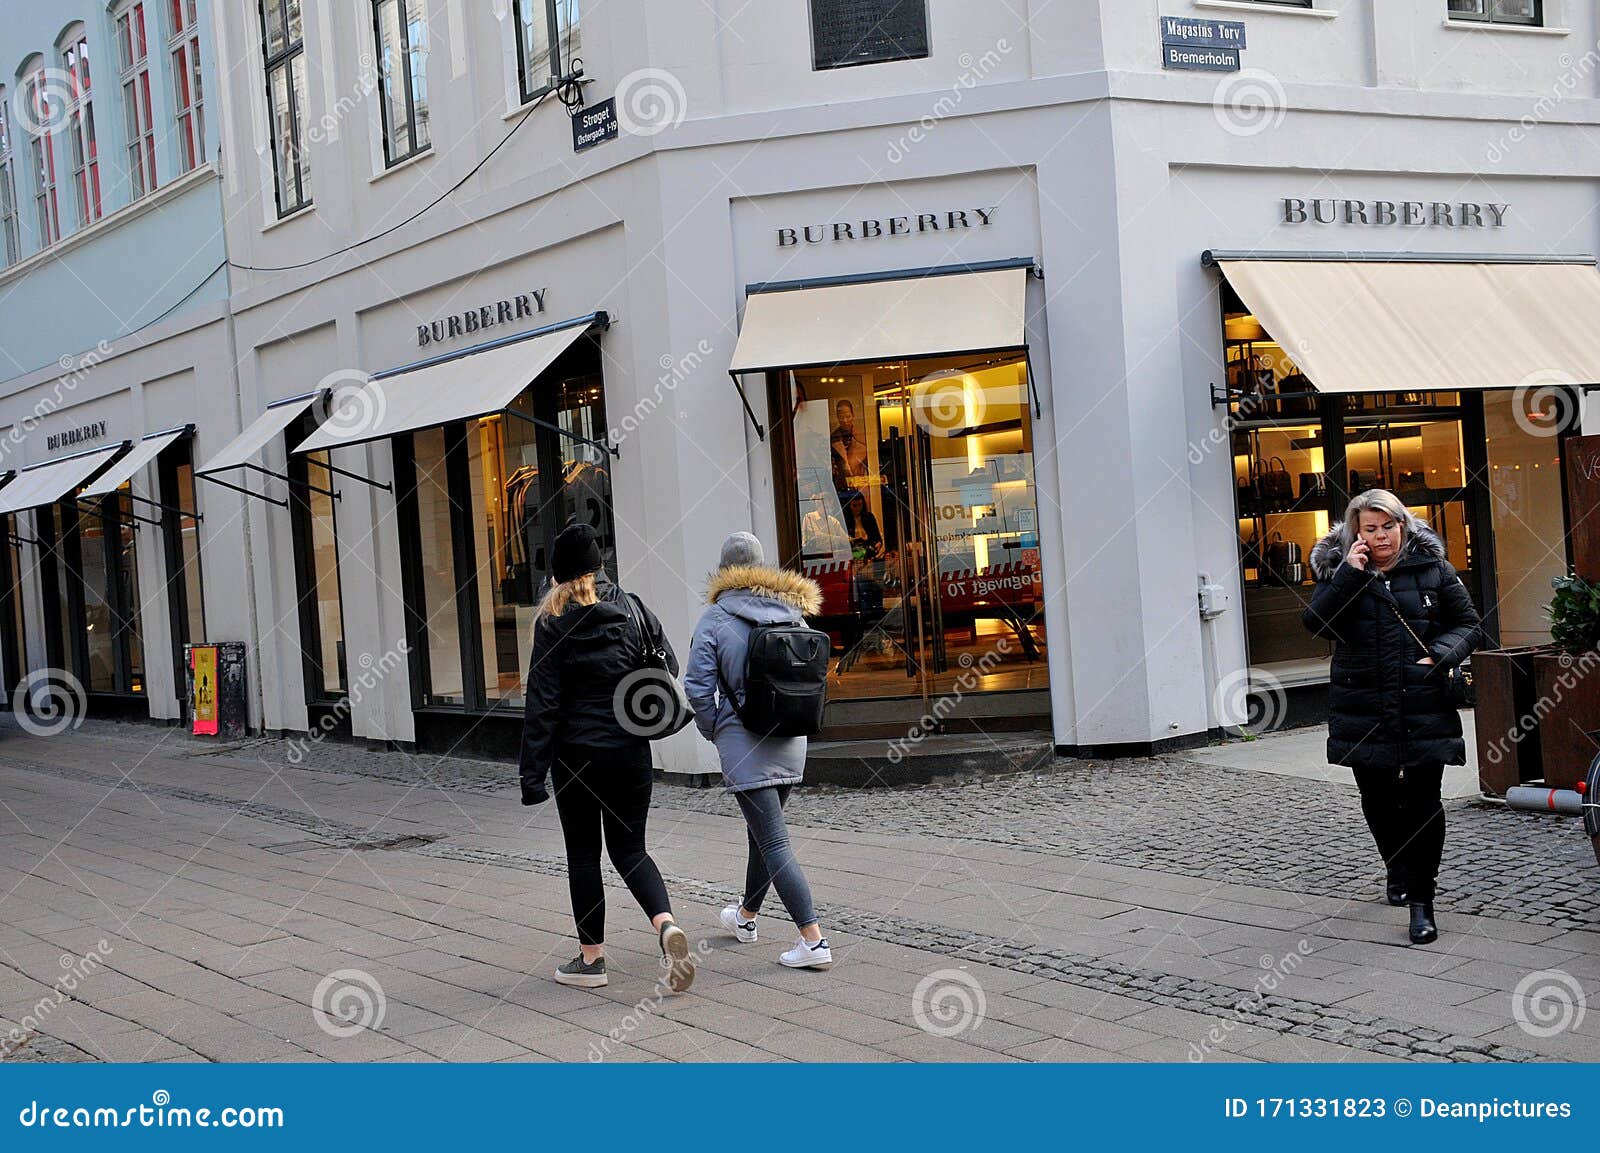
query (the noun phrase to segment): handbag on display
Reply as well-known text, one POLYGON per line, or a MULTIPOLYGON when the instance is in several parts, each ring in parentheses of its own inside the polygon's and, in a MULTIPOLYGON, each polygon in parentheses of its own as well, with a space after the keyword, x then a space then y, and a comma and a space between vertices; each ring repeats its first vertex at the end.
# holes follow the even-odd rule
POLYGON ((1320 472, 1300 473, 1300 499, 1304 502, 1307 498, 1314 497, 1325 500, 1328 493, 1327 478, 1325 473, 1320 472))
POLYGON ((1397 476, 1397 489, 1404 490, 1427 488, 1426 474, 1420 470, 1400 471, 1397 476))
POLYGON ((640 635, 642 651, 637 669, 624 678, 618 689, 615 703, 618 719, 626 731, 649 740, 658 740, 680 731, 693 720, 693 713, 680 683, 670 672, 666 651, 655 644, 648 633, 633 594, 624 592, 623 597, 629 614, 640 635))
POLYGON ((1381 487, 1381 475, 1377 472, 1351 470, 1349 492, 1354 495, 1373 489, 1381 487))
POLYGON ((1315 415, 1319 406, 1312 382, 1301 372, 1297 370, 1283 378, 1277 385, 1277 391, 1280 397, 1282 412, 1287 415, 1315 415))
POLYGON ((1235 361, 1228 366, 1228 373, 1230 390, 1241 398, 1258 400, 1273 391, 1273 373, 1260 356, 1251 355, 1235 361))
POLYGON ((1260 472, 1259 483, 1263 503, 1269 506, 1281 505, 1285 506, 1294 504, 1294 495, 1293 480, 1282 457, 1275 456, 1270 458, 1264 471, 1260 472))
POLYGON ((501 581, 501 595, 502 603, 508 605, 531 605, 535 603, 533 574, 526 562, 512 562, 501 581))

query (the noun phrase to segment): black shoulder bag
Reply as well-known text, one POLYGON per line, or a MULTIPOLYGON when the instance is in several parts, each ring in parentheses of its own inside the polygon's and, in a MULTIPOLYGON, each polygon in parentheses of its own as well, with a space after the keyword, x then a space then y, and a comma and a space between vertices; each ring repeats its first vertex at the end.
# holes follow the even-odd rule
POLYGON ((621 727, 632 735, 651 740, 667 737, 686 727, 693 719, 694 715, 681 686, 669 670, 666 650, 653 642, 632 594, 624 591, 623 596, 629 614, 640 635, 641 653, 639 666, 620 681, 613 697, 614 712, 621 727))

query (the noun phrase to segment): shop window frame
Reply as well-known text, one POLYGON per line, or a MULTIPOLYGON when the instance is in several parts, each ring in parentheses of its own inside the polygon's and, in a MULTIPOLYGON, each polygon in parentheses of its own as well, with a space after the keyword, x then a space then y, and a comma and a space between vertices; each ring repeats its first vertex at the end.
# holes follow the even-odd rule
MULTIPOLYGON (((182 437, 160 454, 156 460, 158 489, 163 506, 160 513, 167 592, 167 602, 175 675, 175 693, 180 700, 184 699, 187 680, 187 665, 184 658, 186 644, 204 642, 204 588, 203 551, 197 546, 195 559, 201 596, 200 610, 202 637, 190 636, 189 596, 184 574, 185 565, 182 538, 186 518, 180 511, 178 470, 185 465, 193 466, 193 439, 182 437)), ((187 512, 198 512, 198 508, 188 508, 187 512)), ((192 491, 198 496, 198 485, 192 491)))
MULTIPOLYGON (((287 465, 288 493, 296 600, 300 639, 302 672, 306 704, 314 711, 336 705, 348 697, 348 659, 343 660, 342 690, 329 690, 321 663, 324 639, 318 607, 309 485, 323 485, 329 476, 320 468, 313 480, 308 457, 290 452, 287 465)), ((340 635, 336 652, 345 655, 345 608, 343 603, 342 566, 337 564, 338 540, 337 498, 330 498, 332 506, 336 593, 340 612, 340 635)), ((316 428, 315 418, 308 414, 296 421, 285 435, 287 450, 309 437, 316 428)), ((347 727, 348 716, 341 719, 347 727)))
POLYGON ((1545 26, 1545 0, 1534 0, 1532 16, 1505 14, 1498 11, 1499 0, 1481 0, 1485 8, 1482 12, 1464 11, 1451 8, 1447 5, 1446 19, 1476 25, 1494 25, 1526 28, 1545 26))
MULTIPOLYGON (((412 710, 419 713, 520 717, 524 708, 523 700, 489 699, 485 677, 480 580, 490 579, 486 569, 480 573, 474 532, 470 443, 476 418, 437 426, 444 434, 445 481, 450 507, 459 659, 462 682, 462 705, 432 703, 432 663, 427 606, 424 602, 423 559, 414 432, 393 438, 404 612, 410 657, 412 710)), ((598 380, 604 390, 603 360, 596 333, 578 342, 531 385, 531 416, 550 425, 556 423, 557 390, 543 383, 565 378, 575 356, 593 356, 598 380)), ((557 482, 562 438, 548 427, 536 428, 541 508, 559 507, 563 487, 557 482)), ((549 556, 561 527, 557 517, 543 517, 539 527, 545 555, 549 556)), ((615 491, 610 495, 615 516, 615 491)))
POLYGON ((4 675, 0 682, 0 708, 9 708, 14 691, 26 674, 26 636, 19 628, 18 613, 25 603, 21 584, 23 568, 19 537, 16 529, 17 515, 0 516, 0 658, 4 663, 4 675))
MULTIPOLYGON (((1394 417, 1407 423, 1423 421, 1459 421, 1464 477, 1458 489, 1471 535, 1472 566, 1462 577, 1481 614, 1485 648, 1500 645, 1499 594, 1495 545, 1493 495, 1490 483, 1484 393, 1463 390, 1456 405, 1390 409, 1394 417)), ((1337 528, 1353 494, 1349 491, 1348 448, 1350 429, 1377 422, 1377 415, 1347 411, 1344 394, 1320 394, 1316 416, 1265 415, 1254 419, 1229 415, 1229 432, 1263 427, 1316 425, 1323 440, 1329 526, 1337 528)), ((1576 421, 1570 421, 1556 436, 1563 476, 1569 440, 1581 433, 1576 421)), ((1563 412, 1579 412, 1580 391, 1573 389, 1563 412)), ((1238 576, 1242 596, 1250 595, 1245 580, 1245 560, 1241 554, 1238 576)), ((1252 651, 1246 610, 1243 622, 1248 660, 1257 663, 1252 651)), ((1234 490, 1235 519, 1249 519, 1234 490)), ((1564 563, 1571 566, 1571 538, 1564 540, 1564 563)), ((1563 520, 1569 516, 1562 484, 1563 520)), ((1309 511, 1324 511, 1324 505, 1306 506, 1309 511)))
POLYGON ((128 585, 122 580, 123 566, 118 542, 124 522, 119 494, 90 500, 81 508, 73 495, 37 511, 35 521, 41 550, 40 575, 45 584, 45 625, 49 666, 70 672, 91 699, 147 700, 148 673, 142 679, 146 687, 133 691, 128 633, 139 619, 136 609, 127 603, 128 585), (111 641, 112 689, 93 689, 88 644, 82 525, 85 517, 101 518, 103 559, 113 631, 111 641), (52 594, 65 583, 64 599, 52 594), (71 650, 63 652, 63 632, 71 650), (65 567, 65 582, 58 566, 65 567))

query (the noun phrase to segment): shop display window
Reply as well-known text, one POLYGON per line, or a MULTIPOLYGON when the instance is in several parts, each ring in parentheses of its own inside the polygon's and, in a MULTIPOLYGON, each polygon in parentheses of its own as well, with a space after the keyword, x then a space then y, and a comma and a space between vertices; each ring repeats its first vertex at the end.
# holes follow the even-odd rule
POLYGON ((833 636, 836 659, 829 694, 835 699, 913 696, 956 689, 1039 689, 1047 686, 1038 509, 1025 357, 1002 355, 898 362, 782 373, 779 482, 789 493, 783 529, 791 542, 789 561, 821 585, 824 603, 815 623, 833 636))
MULTIPOLYGON (((1291 684, 1326 678, 1333 645, 1308 633, 1301 620, 1315 581, 1309 565, 1310 550, 1338 523, 1351 496, 1374 487, 1391 490, 1442 539, 1448 557, 1484 614, 1492 643, 1542 643, 1550 636, 1539 608, 1548 600, 1549 577, 1566 569, 1561 519, 1560 438, 1567 430, 1540 428, 1541 414, 1514 413, 1514 391, 1460 392, 1381 390, 1345 395, 1318 395, 1288 354, 1224 283, 1224 328, 1228 421, 1236 491, 1237 528, 1250 663, 1291 684)), ((1576 412, 1575 400, 1561 411, 1576 412)))
POLYGON ((487 709, 522 706, 537 608, 550 584, 549 556, 556 533, 577 519, 597 529, 607 572, 616 577, 616 541, 608 454, 600 447, 607 435, 598 345, 590 339, 579 344, 511 404, 510 411, 411 434, 409 498, 415 505, 415 532, 407 594, 427 658, 419 700, 424 706, 487 709))

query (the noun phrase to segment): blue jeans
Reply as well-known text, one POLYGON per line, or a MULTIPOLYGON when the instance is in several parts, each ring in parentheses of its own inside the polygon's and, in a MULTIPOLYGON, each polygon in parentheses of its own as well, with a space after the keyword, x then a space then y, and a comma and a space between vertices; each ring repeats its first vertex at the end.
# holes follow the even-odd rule
POLYGON ((734 796, 746 820, 748 844, 747 872, 743 908, 751 914, 758 913, 770 887, 776 887, 786 910, 800 930, 817 922, 810 889, 792 849, 782 809, 792 788, 789 784, 735 792, 734 796))

